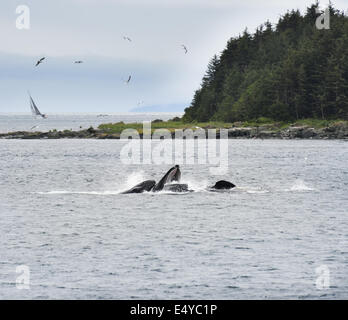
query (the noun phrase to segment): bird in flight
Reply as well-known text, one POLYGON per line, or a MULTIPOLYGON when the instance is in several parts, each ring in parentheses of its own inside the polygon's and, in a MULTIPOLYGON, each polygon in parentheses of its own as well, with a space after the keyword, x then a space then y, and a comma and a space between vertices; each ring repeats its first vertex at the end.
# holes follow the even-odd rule
POLYGON ((39 59, 36 64, 35 66, 37 66, 44 61, 42 60, 45 60, 45 57, 44 57, 40 59, 39 59))
POLYGON ((80 60, 73 62, 76 64, 80 64, 84 62, 80 60))
POLYGON ((185 54, 189 53, 188 52, 188 50, 186 46, 184 45, 182 45, 182 47, 185 51, 185 54))
POLYGON ((132 39, 127 36, 124 36, 123 39, 128 41, 131 42, 132 42, 132 39))
POLYGON ((127 85, 130 81, 132 77, 131 74, 128 79, 126 79, 128 80, 124 82, 126 83, 127 85))

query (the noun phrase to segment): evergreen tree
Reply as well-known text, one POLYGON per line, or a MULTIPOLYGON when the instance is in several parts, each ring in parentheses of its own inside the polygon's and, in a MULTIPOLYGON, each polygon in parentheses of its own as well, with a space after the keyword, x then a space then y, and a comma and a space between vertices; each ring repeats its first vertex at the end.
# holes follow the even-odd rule
POLYGON ((203 78, 201 86, 196 92, 189 108, 185 110, 184 121, 206 121, 213 120, 230 121, 251 120, 260 117, 267 117, 276 120, 291 120, 311 117, 324 119, 335 118, 348 119, 348 18, 330 4, 330 29, 317 30, 316 25, 316 19, 321 13, 316 12, 320 4, 316 1, 306 12, 303 16, 298 10, 289 11, 281 17, 275 27, 268 21, 257 28, 255 34, 250 34, 246 28, 241 36, 230 39, 220 57, 214 56, 208 65, 207 71, 203 78))

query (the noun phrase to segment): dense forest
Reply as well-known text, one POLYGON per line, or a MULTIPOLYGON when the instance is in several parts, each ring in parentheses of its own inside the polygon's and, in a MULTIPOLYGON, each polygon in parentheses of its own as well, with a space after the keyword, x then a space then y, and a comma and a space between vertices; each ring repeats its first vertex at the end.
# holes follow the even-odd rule
POLYGON ((298 9, 289 11, 279 19, 278 23, 274 27, 269 21, 263 24, 251 35, 246 28, 243 34, 229 40, 227 46, 219 56, 214 56, 208 65, 208 69, 202 81, 201 88, 196 91, 190 107, 185 110, 184 121, 219 121, 232 122, 258 119, 264 117, 279 121, 284 121, 308 118, 329 119, 348 119, 348 19, 346 15, 330 5, 330 29, 317 29, 316 24, 317 17, 322 13, 317 13, 318 3, 309 7, 303 16, 298 9))

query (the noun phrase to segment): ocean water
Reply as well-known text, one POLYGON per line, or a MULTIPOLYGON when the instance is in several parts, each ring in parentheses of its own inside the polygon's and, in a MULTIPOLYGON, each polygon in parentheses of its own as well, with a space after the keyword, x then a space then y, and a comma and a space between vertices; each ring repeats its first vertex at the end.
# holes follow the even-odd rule
POLYGON ((140 113, 131 112, 127 113, 97 114, 49 114, 47 119, 43 119, 39 117, 33 117, 30 113, 26 114, 20 114, 0 113, 0 133, 4 133, 18 131, 37 131, 46 132, 50 130, 76 130, 87 129, 92 126, 96 129, 100 124, 107 123, 114 123, 122 121, 126 123, 140 122, 145 121, 150 121, 158 119, 164 120, 168 120, 178 116, 182 116, 183 113, 140 113))
POLYGON ((273 140, 229 140, 229 172, 223 176, 212 176, 209 165, 181 165, 182 178, 195 192, 180 194, 170 193, 122 195, 118 193, 146 179, 160 179, 170 165, 124 165, 120 160, 120 150, 125 142, 114 140, 41 140, 34 141, 0 140, 0 299, 348 299, 348 145, 347 141, 273 140), (22 264, 30 269, 30 289, 19 290, 16 285, 20 275, 15 269, 22 264), (206 187, 221 179, 231 180, 238 188, 224 192, 207 192, 206 187))

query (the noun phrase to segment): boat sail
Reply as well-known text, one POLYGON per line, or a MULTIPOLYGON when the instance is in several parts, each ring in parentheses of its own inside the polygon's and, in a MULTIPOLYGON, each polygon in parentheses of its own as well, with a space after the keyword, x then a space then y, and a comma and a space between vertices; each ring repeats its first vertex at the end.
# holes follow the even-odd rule
POLYGON ((42 114, 37 107, 30 94, 29 92, 30 101, 30 105, 33 116, 41 116, 43 118, 47 118, 46 114, 42 114))

